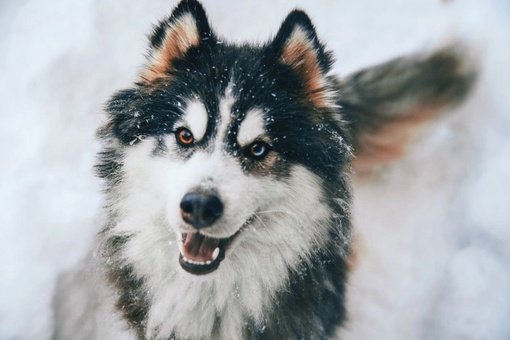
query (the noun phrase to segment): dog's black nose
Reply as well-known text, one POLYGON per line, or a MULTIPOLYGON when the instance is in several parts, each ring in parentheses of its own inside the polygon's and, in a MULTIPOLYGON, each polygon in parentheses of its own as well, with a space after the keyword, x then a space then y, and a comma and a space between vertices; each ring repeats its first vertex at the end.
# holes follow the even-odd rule
POLYGON ((187 223, 198 229, 211 226, 221 215, 223 211, 223 204, 217 195, 208 193, 200 193, 190 192, 185 195, 181 201, 180 205, 182 218, 187 223))

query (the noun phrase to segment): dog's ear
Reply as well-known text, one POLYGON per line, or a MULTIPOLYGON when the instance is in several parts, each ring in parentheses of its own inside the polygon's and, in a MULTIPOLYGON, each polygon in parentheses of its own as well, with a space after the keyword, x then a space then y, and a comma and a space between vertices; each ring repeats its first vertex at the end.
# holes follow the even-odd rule
POLYGON ((304 87, 306 97, 312 104, 318 107, 322 107, 329 104, 328 90, 326 84, 326 74, 330 70, 332 62, 331 54, 325 51, 324 45, 320 41, 317 36, 314 26, 307 14, 299 10, 294 10, 287 17, 282 24, 276 36, 270 45, 269 50, 273 58, 278 62, 291 68, 300 79, 304 87))
POLYGON ((400 58, 360 71, 340 81, 340 89, 345 117, 352 129, 355 155, 354 168, 359 175, 365 173, 380 165, 383 165, 404 155, 407 147, 419 137, 423 127, 447 109, 461 102, 472 87, 476 74, 473 60, 466 57, 466 49, 452 46, 448 46, 433 53, 400 58))
POLYGON ((176 60, 185 56, 191 49, 196 48, 205 43, 211 44, 215 38, 210 26, 205 12, 201 4, 194 0, 182 0, 173 11, 171 16, 160 22, 155 28, 150 40, 148 62, 141 75, 142 81, 148 83, 161 78, 170 78, 173 65, 176 60))

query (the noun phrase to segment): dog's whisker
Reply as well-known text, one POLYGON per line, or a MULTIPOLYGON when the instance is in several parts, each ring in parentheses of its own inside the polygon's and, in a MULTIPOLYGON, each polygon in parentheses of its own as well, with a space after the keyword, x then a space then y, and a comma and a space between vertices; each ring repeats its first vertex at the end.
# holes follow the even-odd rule
POLYGON ((267 210, 263 211, 259 211, 254 214, 261 214, 278 213, 282 213, 290 215, 294 217, 296 217, 298 216, 294 213, 290 211, 284 210, 267 210))
POLYGON ((259 220, 260 223, 265 227, 267 227, 267 224, 265 223, 261 217, 256 214, 254 214, 254 217, 259 220))

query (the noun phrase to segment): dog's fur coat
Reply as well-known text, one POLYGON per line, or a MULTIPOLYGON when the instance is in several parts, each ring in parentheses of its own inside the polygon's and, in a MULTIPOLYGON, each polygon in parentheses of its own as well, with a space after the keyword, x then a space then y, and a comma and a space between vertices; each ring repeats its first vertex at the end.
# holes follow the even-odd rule
MULTIPOLYGON (((346 319, 344 307, 345 284, 351 240, 350 210, 351 196, 350 187, 351 163, 359 175, 401 156, 406 148, 418 135, 418 128, 435 117, 440 111, 463 99, 475 76, 455 48, 445 48, 433 53, 397 59, 340 79, 329 74, 333 58, 318 38, 309 17, 298 9, 288 15, 274 39, 261 46, 227 44, 213 33, 202 6, 197 1, 183 0, 169 17, 159 23, 151 37, 148 61, 134 87, 116 93, 107 106, 108 121, 98 132, 104 146, 97 167, 98 175, 104 179, 106 222, 98 236, 97 257, 103 270, 97 274, 98 280, 108 283, 98 292, 86 287, 74 292, 101 296, 96 300, 89 300, 82 313, 69 313, 76 305, 62 298, 56 300, 56 319, 72 316, 72 321, 58 325, 55 338, 109 338, 113 335, 100 312, 121 319, 119 328, 141 339, 238 339, 242 338, 287 339, 323 339, 332 337, 346 319), (207 227, 188 222, 182 203, 188 192, 217 197, 221 202, 221 216, 207 227), (214 258, 210 244, 218 244, 220 255, 214 258), (195 263, 185 260, 187 254, 196 255, 195 263), (200 251, 191 251, 187 246, 197 246, 200 251), (199 237, 198 245, 189 243, 199 237)), ((81 273, 63 280, 62 286, 77 286, 85 274, 81 273)))

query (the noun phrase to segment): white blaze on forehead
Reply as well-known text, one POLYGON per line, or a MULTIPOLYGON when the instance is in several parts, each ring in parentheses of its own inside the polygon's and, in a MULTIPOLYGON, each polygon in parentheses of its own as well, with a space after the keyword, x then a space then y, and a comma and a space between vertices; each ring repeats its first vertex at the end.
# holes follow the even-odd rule
POLYGON ((240 146, 245 146, 254 141, 258 137, 265 134, 266 132, 263 113, 260 109, 255 109, 249 111, 246 115, 239 128, 237 136, 237 140, 240 146))
POLYGON ((235 100, 232 93, 232 86, 233 85, 229 84, 225 92, 225 96, 220 99, 219 108, 219 120, 217 129, 217 133, 215 146, 219 149, 221 148, 226 134, 232 118, 232 114, 231 110, 235 100))
POLYGON ((196 100, 190 101, 187 105, 185 112, 180 121, 177 125, 181 124, 189 128, 193 135, 196 140, 201 140, 204 136, 206 132, 208 120, 208 116, 207 111, 204 105, 201 101, 196 100))

